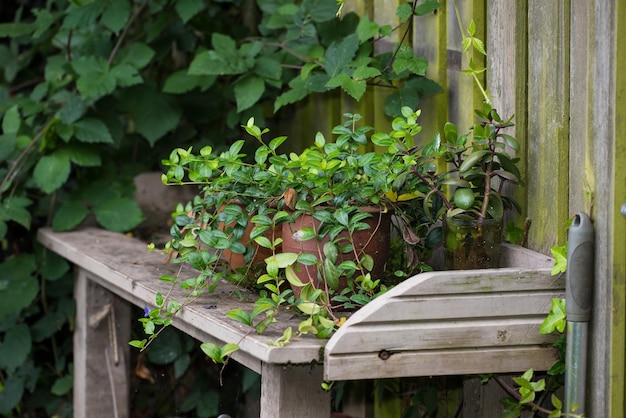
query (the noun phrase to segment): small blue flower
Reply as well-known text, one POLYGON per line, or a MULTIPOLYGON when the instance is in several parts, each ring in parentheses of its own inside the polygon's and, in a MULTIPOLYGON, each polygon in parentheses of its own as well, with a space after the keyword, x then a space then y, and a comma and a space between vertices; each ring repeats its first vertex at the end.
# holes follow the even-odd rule
POLYGON ((148 318, 150 314, 150 310, 147 305, 145 306, 144 307, 144 317, 148 318))

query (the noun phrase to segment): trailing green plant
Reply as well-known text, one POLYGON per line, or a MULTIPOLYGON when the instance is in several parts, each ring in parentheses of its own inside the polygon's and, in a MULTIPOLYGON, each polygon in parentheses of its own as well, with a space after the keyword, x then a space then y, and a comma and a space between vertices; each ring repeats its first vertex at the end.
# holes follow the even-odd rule
MULTIPOLYGON (((165 246, 176 254, 172 262, 187 263, 197 271, 197 276, 182 281, 176 277, 166 276, 159 278, 187 290, 184 302, 158 294, 156 306, 142 322, 148 338, 130 342, 143 350, 171 322, 174 315, 188 303, 204 292, 212 292, 223 278, 236 285, 252 286, 260 292, 251 312, 239 309, 229 312, 228 316, 254 328, 261 334, 281 312, 291 308, 304 316, 297 330, 286 329, 283 335, 275 344, 287 344, 293 336, 310 333, 326 339, 343 320, 336 312, 361 306, 388 289, 381 279, 373 275, 374 261, 365 249, 359 249, 352 236, 359 231, 378 228, 380 224, 368 225, 365 221, 392 212, 400 235, 408 244, 406 250, 413 253, 421 239, 409 220, 415 217, 407 203, 420 195, 415 182, 420 180, 410 174, 420 159, 413 138, 422 130, 417 121, 420 112, 404 107, 402 116, 393 120, 391 132, 374 132, 370 126, 359 126, 360 115, 346 114, 347 121, 333 129, 334 141, 328 141, 321 133, 317 134, 313 145, 298 153, 278 153, 278 147, 287 139, 283 135, 270 140, 263 138, 269 130, 259 128, 252 119, 242 128, 258 142, 252 158, 241 153, 245 141, 236 141, 228 150, 218 154, 207 146, 194 153, 192 149, 175 149, 163 163, 169 169, 163 176, 164 183, 173 185, 198 184, 202 187, 194 200, 175 212, 171 234, 173 239, 165 246), (299 242, 327 240, 316 254, 291 252, 282 250, 283 238, 278 232, 284 224, 292 225, 303 214, 312 214, 318 225, 301 227, 292 232, 299 242), (242 267, 233 269, 224 260, 224 251, 243 254, 245 263, 242 267), (296 273, 305 266, 314 266, 319 283, 303 281, 296 273), (255 257, 262 250, 267 252, 261 263, 255 257), (361 207, 377 207, 374 213, 361 211, 361 207), (364 151, 374 145, 386 151, 364 151), (341 278, 347 282, 344 289, 339 284, 341 278)), ((423 257, 412 257, 414 265, 395 266, 403 270, 402 275, 424 268, 423 257)), ((217 362, 223 362, 222 348, 211 346, 212 358, 217 362)))

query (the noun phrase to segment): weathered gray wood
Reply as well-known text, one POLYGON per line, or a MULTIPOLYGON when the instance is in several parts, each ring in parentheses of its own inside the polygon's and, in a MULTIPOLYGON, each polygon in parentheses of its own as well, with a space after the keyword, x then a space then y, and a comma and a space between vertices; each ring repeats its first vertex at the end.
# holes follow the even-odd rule
POLYGON ((86 271, 79 268, 75 284, 76 312, 76 326, 74 334, 74 416, 78 418, 93 417, 103 417, 124 418, 129 416, 129 389, 128 382, 129 368, 130 306, 114 294, 88 279, 86 271))
POLYGON ((548 268, 528 270, 514 268, 468 271, 447 271, 423 273, 409 279, 354 313, 329 341, 325 348, 325 379, 340 380, 408 376, 491 373, 523 371, 528 369, 547 370, 556 359, 556 351, 550 346, 556 336, 539 334, 539 327, 550 309, 552 297, 564 297, 564 277, 552 277, 548 268))
MULTIPOLYGON (((177 264, 164 265, 165 255, 159 252, 148 252, 145 243, 118 233, 93 228, 79 231, 56 233, 48 229, 40 229, 39 240, 45 246, 89 272, 89 279, 97 283, 136 305, 153 307, 157 291, 166 296, 171 289, 171 284, 157 280, 163 275, 180 275, 184 278, 194 277, 190 269, 177 264)), ((320 349, 325 341, 313 338, 301 338, 283 347, 267 344, 270 339, 276 340, 282 333, 283 327, 292 326, 297 327, 298 321, 287 314, 281 318, 281 324, 269 330, 263 335, 258 335, 248 327, 226 317, 226 313, 235 308, 252 309, 252 303, 232 297, 233 286, 223 282, 215 293, 199 298, 176 315, 172 325, 197 339, 222 344, 229 342, 237 343, 241 349, 232 354, 232 358, 259 373, 261 362, 274 363, 307 363, 320 360, 320 349)), ((171 294, 177 301, 184 301, 184 294, 176 287, 171 294)))
POLYGON ((317 364, 299 365, 275 365, 263 363, 261 377, 261 418, 330 418, 330 393, 323 390, 321 386, 322 378, 322 366, 317 364))

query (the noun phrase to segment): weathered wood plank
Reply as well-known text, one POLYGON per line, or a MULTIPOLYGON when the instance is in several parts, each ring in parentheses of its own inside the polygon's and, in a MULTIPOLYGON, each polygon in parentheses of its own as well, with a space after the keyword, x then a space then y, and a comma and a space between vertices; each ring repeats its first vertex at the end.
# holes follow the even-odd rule
POLYGON ((365 353, 379 353, 384 350, 391 352, 465 348, 478 350, 483 348, 530 345, 550 345, 554 340, 554 336, 539 334, 539 328, 544 318, 538 316, 533 321, 528 319, 471 321, 411 323, 381 323, 374 325, 359 325, 350 327, 342 337, 342 345, 333 348, 333 355, 365 353), (364 341, 362 336, 367 333, 371 333, 375 336, 364 341), (404 336, 401 340, 397 339, 398 335, 404 336))
POLYGON ((324 391, 321 386, 322 378, 322 365, 273 365, 264 363, 262 367, 261 380, 261 418, 289 418, 293 417, 312 418, 330 418, 330 392, 324 391))
POLYGON ((349 356, 334 356, 326 357, 324 365, 324 379, 331 380, 346 380, 373 379, 385 376, 405 377, 420 376, 449 375, 452 369, 455 375, 489 373, 503 373, 518 372, 532 367, 536 370, 547 370, 556 360, 556 351, 543 347, 532 347, 500 348, 473 350, 468 349, 456 350, 440 350, 392 353, 387 360, 381 359, 378 353, 364 354, 349 356))
MULTIPOLYGON (((163 265, 164 255, 158 252, 147 252, 145 243, 118 233, 93 228, 79 231, 56 233, 48 229, 39 229, 39 240, 45 246, 89 272, 88 278, 140 307, 151 306, 158 292, 165 295, 171 290, 170 284, 157 280, 163 275, 176 275, 180 272, 182 278, 193 277, 190 269, 180 265, 163 265)), ((175 317, 173 325, 197 339, 219 343, 233 342, 239 344, 240 350, 232 354, 233 359, 260 373, 261 362, 274 363, 309 363, 320 359, 320 349, 325 341, 313 338, 300 338, 285 347, 269 346, 268 341, 282 335, 283 326, 297 326, 298 321, 287 315, 281 317, 281 324, 261 335, 251 332, 250 328, 226 317, 226 313, 235 308, 252 309, 252 303, 238 300, 232 296, 233 286, 223 282, 213 294, 204 296, 190 304, 175 317)), ((179 301, 185 300, 182 291, 174 289, 171 295, 179 301)))
POLYGON ((76 325, 74 335, 74 416, 79 418, 92 417, 105 417, 124 418, 129 416, 129 389, 128 376, 129 370, 130 306, 111 292, 88 280, 86 272, 80 268, 75 281, 76 317, 76 325))

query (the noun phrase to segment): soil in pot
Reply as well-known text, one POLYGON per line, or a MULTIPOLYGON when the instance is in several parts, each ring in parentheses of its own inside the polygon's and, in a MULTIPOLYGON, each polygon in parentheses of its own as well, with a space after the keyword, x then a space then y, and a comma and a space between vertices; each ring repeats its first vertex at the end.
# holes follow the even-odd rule
MULTIPOLYGON (((374 280, 383 276, 389 254, 391 234, 391 212, 381 212, 379 208, 360 208, 365 211, 370 212, 372 216, 362 221, 370 225, 370 229, 353 232, 355 247, 358 254, 368 254, 373 258, 374 262, 371 275, 374 280)), ((284 223, 282 231, 283 242, 282 243, 282 252, 293 252, 298 254, 309 253, 314 254, 320 262, 324 260, 323 246, 329 241, 328 235, 320 240, 314 239, 303 241, 298 240, 298 231, 306 227, 310 227, 317 231, 321 223, 310 214, 302 214, 292 223, 284 223)), ((298 264, 295 272, 302 283, 311 283, 316 288, 322 288, 318 276, 318 266, 298 264)), ((338 265, 345 261, 356 261, 353 252, 339 254, 336 264, 338 265)), ((338 293, 347 287, 347 277, 340 277, 338 288, 334 290, 338 293)), ((348 232, 344 231, 337 237, 347 240, 348 232)), ((294 294, 298 297, 300 293, 300 288, 293 287, 294 294)))
POLYGON ((444 256, 445 270, 461 270, 478 269, 499 268, 502 238, 503 219, 485 219, 481 221, 474 219, 467 219, 451 217, 446 217, 443 222, 444 244, 444 256))

